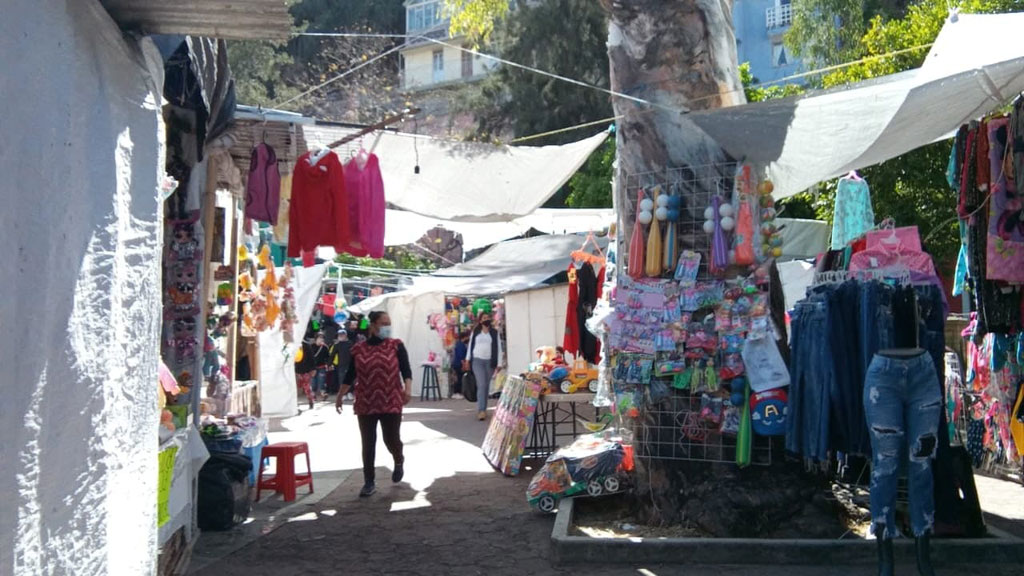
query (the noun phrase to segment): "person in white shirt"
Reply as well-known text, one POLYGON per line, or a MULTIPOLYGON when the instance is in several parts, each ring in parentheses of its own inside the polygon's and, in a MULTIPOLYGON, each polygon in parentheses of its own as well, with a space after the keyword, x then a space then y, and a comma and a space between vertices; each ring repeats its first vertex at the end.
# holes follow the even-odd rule
POLYGON ((480 315, 478 324, 473 331, 469 346, 467 362, 468 366, 472 371, 477 385, 477 394, 478 420, 485 421, 487 414, 487 407, 490 385, 492 379, 500 361, 502 352, 499 333, 493 328, 490 314, 484 313, 480 315))

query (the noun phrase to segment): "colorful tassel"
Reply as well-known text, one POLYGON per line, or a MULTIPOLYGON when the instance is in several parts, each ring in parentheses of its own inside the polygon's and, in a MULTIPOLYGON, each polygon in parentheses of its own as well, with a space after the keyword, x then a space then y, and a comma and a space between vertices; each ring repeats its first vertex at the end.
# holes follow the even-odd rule
POLYGON ((628 267, 627 272, 629 276, 635 279, 639 279, 643 277, 644 267, 645 263, 644 258, 644 245, 643 226, 639 219, 639 215, 641 211, 640 204, 645 196, 641 188, 638 192, 636 209, 637 215, 630 243, 628 267))
POLYGON ((645 272, 648 277, 656 278, 660 276, 662 269, 662 237, 659 222, 655 217, 651 223, 647 245, 646 263, 645 272))
POLYGON ((728 267, 728 246, 725 236, 725 232, 722 228, 721 223, 720 209, 722 202, 721 196, 715 195, 712 203, 713 211, 713 218, 714 228, 712 242, 712 264, 715 270, 722 271, 728 267))

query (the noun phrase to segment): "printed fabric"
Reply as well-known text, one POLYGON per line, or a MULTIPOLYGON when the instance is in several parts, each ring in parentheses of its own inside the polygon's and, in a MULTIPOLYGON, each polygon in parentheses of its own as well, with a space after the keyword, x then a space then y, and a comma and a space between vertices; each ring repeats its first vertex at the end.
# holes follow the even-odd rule
POLYGON ((836 196, 833 219, 832 242, 832 250, 841 250, 849 243, 863 235, 874 227, 874 214, 872 206, 869 187, 866 181, 862 179, 844 178, 839 181, 836 196))
POLYGON ((375 346, 362 342, 352 347, 352 356, 357 376, 357 382, 354 392, 355 396, 354 411, 356 415, 385 414, 401 413, 404 403, 404 389, 400 376, 398 352, 399 340, 388 339, 375 346))
POLYGON ((1004 166, 1004 155, 1009 136, 1010 121, 1006 118, 991 120, 987 126, 988 139, 991 195, 989 206, 989 223, 986 255, 987 255, 986 277, 990 280, 998 280, 1017 283, 1024 281, 1024 207, 1013 178, 1012 165, 1004 166))

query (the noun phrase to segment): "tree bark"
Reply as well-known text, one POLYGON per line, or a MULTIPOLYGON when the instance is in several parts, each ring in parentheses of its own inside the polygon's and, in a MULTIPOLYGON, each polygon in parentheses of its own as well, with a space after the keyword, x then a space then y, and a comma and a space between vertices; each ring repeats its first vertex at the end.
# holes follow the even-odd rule
MULTIPOLYGON (((620 218, 618 238, 628 240, 634 225, 636 187, 662 181, 667 169, 681 169, 694 180, 683 185, 680 191, 684 197, 684 213, 680 222, 679 237, 684 249, 700 233, 704 207, 685 201, 687 196, 704 198, 711 181, 703 176, 711 166, 722 177, 732 177, 731 170, 723 166, 734 159, 686 117, 688 112, 742 104, 746 102, 738 69, 731 0, 600 0, 610 17, 608 46, 611 88, 615 91, 650 103, 643 103, 620 97, 612 97, 617 117, 617 161, 615 195, 620 218), (636 176, 649 173, 662 176, 650 182, 636 176), (688 230, 683 227, 685 221, 693 223, 688 230)), ((721 475, 723 467, 698 463, 676 463, 638 458, 638 497, 648 521, 678 523, 687 503, 688 493, 721 475)))

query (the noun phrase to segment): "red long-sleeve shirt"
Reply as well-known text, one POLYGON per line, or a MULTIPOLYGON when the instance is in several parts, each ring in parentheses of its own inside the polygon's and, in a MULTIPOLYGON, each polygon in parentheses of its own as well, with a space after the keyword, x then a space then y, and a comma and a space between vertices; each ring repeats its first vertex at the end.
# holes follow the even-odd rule
POLYGON ((339 253, 343 251, 348 242, 349 220, 349 211, 342 164, 334 152, 329 152, 314 165, 309 163, 310 153, 308 152, 299 157, 294 170, 292 182, 292 192, 289 213, 289 228, 288 257, 299 257, 303 251, 312 252, 319 246, 333 246, 339 253))

